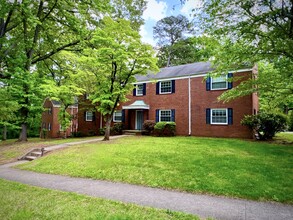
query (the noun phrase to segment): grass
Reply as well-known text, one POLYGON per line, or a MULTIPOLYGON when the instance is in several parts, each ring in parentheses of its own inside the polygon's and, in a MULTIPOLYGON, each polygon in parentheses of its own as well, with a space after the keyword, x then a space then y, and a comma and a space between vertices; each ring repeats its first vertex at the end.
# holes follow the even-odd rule
POLYGON ((107 180, 171 189, 196 193, 204 193, 266 201, 266 200, 293 203, 293 146, 276 145, 260 142, 231 139, 184 137, 163 138, 147 137, 130 137, 104 143, 86 144, 72 147, 52 154, 32 162, 20 165, 21 168, 39 172, 107 180))
POLYGON ((0 205, 1 209, 0 214, 0 219, 3 220, 9 219, 13 220, 24 219, 28 220, 29 219, 65 219, 109 219, 121 220, 142 219, 169 219, 198 219, 196 216, 168 210, 162 210, 143 207, 131 204, 125 204, 120 202, 116 202, 67 192, 63 192, 35 187, 8 181, 0 179, 0 205))
POLYGON ((276 143, 286 144, 290 144, 293 145, 293 132, 280 132, 282 133, 277 133, 276 136, 275 136, 273 141, 276 143))
POLYGON ((57 139, 49 139, 31 138, 26 142, 17 142, 17 139, 11 139, 4 141, 0 141, 0 164, 2 164, 12 162, 17 160, 17 158, 21 156, 30 150, 34 148, 40 148, 59 144, 66 143, 83 140, 88 139, 95 138, 97 137, 92 137, 88 138, 77 138, 57 139))

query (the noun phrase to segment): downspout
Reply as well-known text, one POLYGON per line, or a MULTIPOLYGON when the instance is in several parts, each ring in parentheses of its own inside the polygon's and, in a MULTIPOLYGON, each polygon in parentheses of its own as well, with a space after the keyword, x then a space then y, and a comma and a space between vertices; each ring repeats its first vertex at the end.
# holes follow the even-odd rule
POLYGON ((189 130, 188 128, 189 132, 188 135, 190 136, 192 131, 191 128, 191 79, 189 74, 188 83, 188 122, 189 130))

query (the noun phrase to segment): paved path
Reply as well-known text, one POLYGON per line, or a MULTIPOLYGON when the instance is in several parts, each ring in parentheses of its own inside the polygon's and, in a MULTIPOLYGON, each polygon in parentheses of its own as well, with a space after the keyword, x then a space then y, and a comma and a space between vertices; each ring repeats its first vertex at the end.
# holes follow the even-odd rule
POLYGON ((15 169, 10 167, 25 161, 21 161, 0 166, 0 178, 40 187, 83 194, 96 197, 120 201, 129 203, 133 203, 144 206, 180 211, 197 215, 204 218, 211 217, 216 219, 237 220, 286 220, 293 220, 293 206, 274 203, 267 203, 244 200, 202 195, 191 194, 146 187, 141 186, 88 179, 67 177, 67 176, 44 174, 15 169))

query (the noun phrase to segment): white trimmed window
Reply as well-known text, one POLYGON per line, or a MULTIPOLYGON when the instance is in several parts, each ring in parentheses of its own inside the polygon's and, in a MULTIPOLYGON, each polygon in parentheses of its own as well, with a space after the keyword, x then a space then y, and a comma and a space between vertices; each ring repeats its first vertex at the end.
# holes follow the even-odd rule
POLYGON ((90 111, 86 111, 85 117, 86 121, 93 121, 93 112, 90 111))
POLYGON ((120 109, 119 111, 115 111, 113 115, 113 122, 122 122, 122 112, 120 109))
POLYGON ((228 124, 228 114, 227 109, 211 109, 211 124, 228 124))
POLYGON ((52 114, 52 108, 50 106, 48 109, 48 114, 52 114))
POLYGON ((163 81, 161 82, 160 83, 160 94, 163 94, 172 93, 172 82, 170 81, 163 81))
POLYGON ((136 96, 143 96, 143 84, 139 84, 137 85, 136 86, 136 96))
POLYGON ((216 77, 212 77, 211 80, 211 90, 216 90, 227 89, 227 84, 228 86, 227 79, 227 75, 223 75, 223 76, 216 77))
POLYGON ((48 131, 51 131, 51 125, 52 124, 48 123, 48 131))
POLYGON ((171 110, 160 110, 159 113, 159 121, 164 122, 171 122, 172 120, 172 115, 171 110))

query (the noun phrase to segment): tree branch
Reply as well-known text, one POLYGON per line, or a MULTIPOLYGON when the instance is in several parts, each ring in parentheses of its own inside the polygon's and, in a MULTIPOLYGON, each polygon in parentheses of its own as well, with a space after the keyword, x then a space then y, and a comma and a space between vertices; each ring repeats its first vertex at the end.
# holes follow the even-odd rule
POLYGON ((46 54, 33 59, 32 62, 32 64, 36 64, 36 63, 44 60, 52 56, 60 51, 61 51, 67 48, 78 44, 79 42, 80 44, 80 40, 75 40, 77 41, 74 41, 70 43, 66 44, 55 49, 50 52, 46 53, 46 54))

